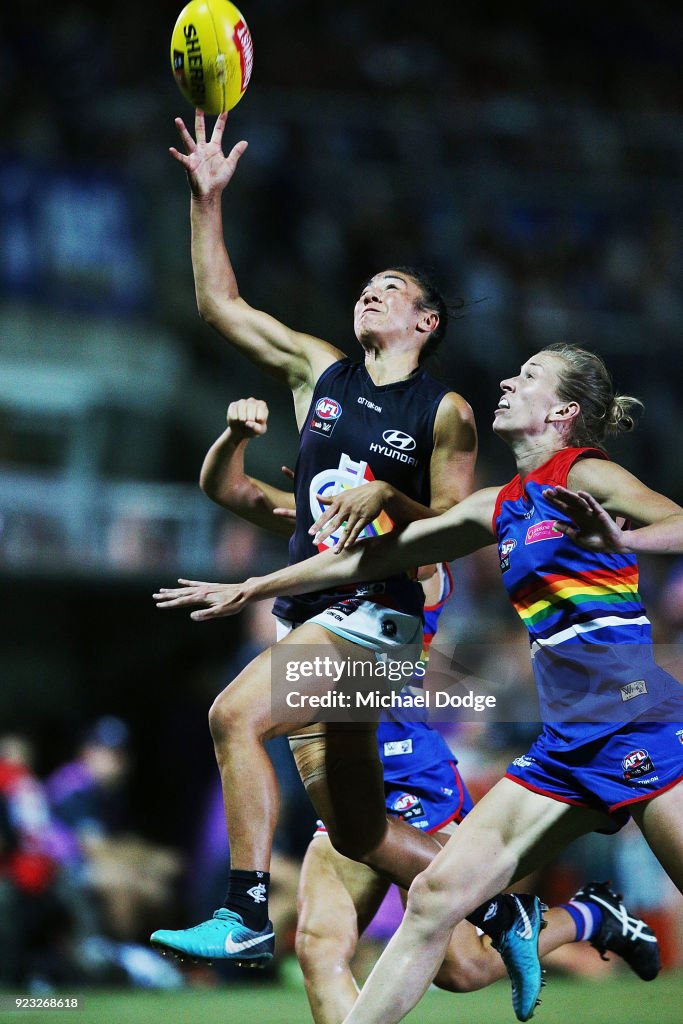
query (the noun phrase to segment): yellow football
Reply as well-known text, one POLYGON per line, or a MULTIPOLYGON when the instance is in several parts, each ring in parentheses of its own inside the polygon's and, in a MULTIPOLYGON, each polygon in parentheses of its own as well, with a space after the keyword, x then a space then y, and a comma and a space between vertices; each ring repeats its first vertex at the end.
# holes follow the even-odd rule
POLYGON ((253 61, 253 46, 250 32, 240 11, 228 0, 192 0, 181 11, 173 31, 170 51, 173 74, 183 96, 193 105, 210 114, 216 114, 232 109, 243 96, 250 80, 253 61))

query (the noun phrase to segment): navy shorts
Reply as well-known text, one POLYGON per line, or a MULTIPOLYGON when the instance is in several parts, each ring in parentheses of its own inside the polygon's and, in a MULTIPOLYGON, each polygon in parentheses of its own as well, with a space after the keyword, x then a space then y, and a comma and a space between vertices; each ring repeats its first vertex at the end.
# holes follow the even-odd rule
POLYGON ((671 788, 683 779, 683 722, 634 720, 603 737, 571 750, 559 748, 545 729, 526 754, 513 760, 506 771, 506 777, 531 790, 565 803, 599 810, 614 815, 620 826, 628 819, 628 808, 635 803, 649 799, 671 788))

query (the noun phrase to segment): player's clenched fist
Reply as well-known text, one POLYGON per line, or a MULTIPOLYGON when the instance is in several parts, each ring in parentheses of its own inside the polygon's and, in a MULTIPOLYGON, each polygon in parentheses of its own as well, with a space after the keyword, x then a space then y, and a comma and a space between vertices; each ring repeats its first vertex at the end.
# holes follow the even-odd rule
POLYGON ((227 413, 227 423, 235 440, 260 436, 266 433, 269 411, 266 402, 250 397, 230 403, 227 413))

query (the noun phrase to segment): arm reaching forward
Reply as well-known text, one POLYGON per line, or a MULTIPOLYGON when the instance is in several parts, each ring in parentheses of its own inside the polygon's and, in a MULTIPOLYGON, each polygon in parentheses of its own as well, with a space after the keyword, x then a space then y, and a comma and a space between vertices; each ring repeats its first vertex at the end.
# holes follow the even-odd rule
POLYGON ((195 607, 201 609, 192 613, 192 618, 199 621, 236 614, 248 603, 285 594, 299 594, 318 589, 378 579, 420 565, 462 557, 492 543, 494 539, 491 520, 499 488, 487 488, 473 494, 442 515, 412 523, 403 530, 361 543, 337 555, 327 551, 263 577, 256 577, 239 584, 214 584, 180 579, 181 588, 163 588, 153 595, 159 608, 195 607))

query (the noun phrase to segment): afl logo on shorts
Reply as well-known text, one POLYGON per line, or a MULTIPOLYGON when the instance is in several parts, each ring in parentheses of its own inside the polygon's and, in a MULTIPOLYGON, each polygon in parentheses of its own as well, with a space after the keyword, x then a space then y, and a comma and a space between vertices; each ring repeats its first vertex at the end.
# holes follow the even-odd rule
POLYGON ((403 793, 393 800, 391 810, 403 820, 408 821, 417 818, 423 818, 425 814, 423 806, 419 797, 413 794, 403 793))
POLYGON ((336 420, 342 415, 342 406, 335 400, 328 397, 323 397, 318 400, 316 404, 315 411, 316 415, 325 420, 336 420))
POLYGON ((322 397, 316 402, 315 409, 310 422, 309 429, 324 436, 331 436, 337 422, 342 414, 342 408, 339 402, 332 398, 328 397, 322 397))
POLYGON ((641 777, 654 771, 654 765, 647 749, 639 749, 631 752, 623 758, 622 762, 623 774, 624 779, 629 780, 636 778, 641 777))

